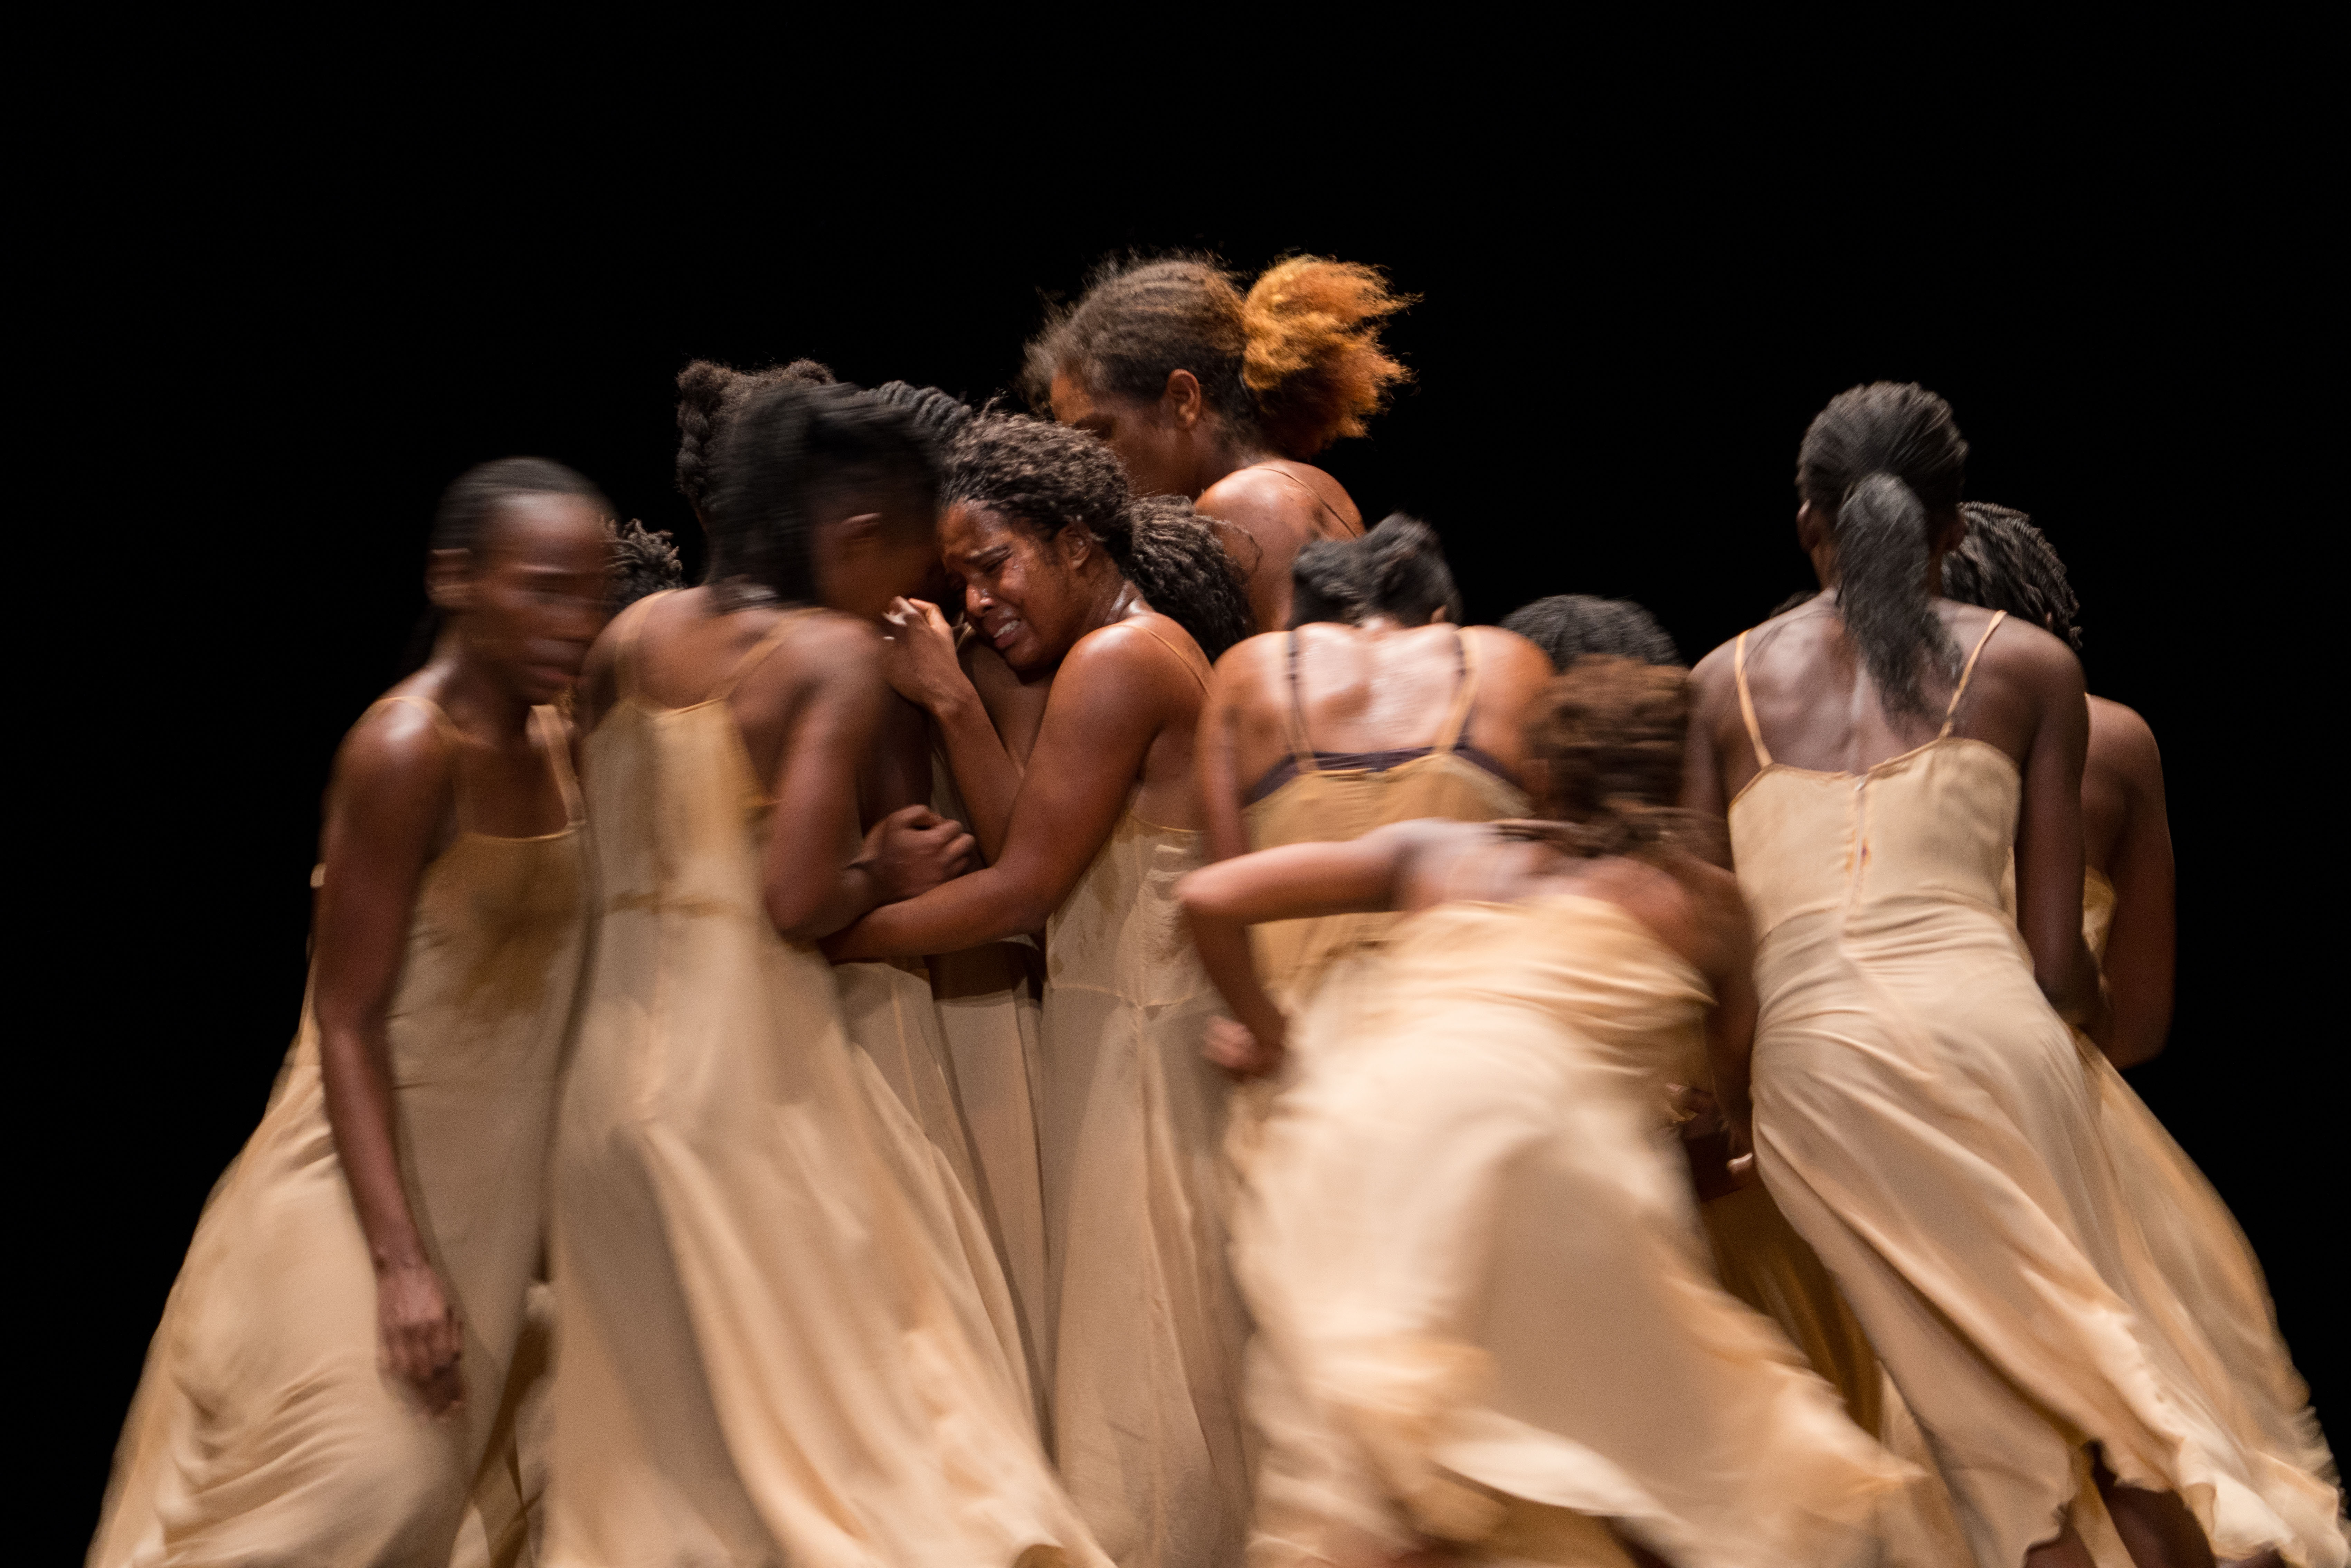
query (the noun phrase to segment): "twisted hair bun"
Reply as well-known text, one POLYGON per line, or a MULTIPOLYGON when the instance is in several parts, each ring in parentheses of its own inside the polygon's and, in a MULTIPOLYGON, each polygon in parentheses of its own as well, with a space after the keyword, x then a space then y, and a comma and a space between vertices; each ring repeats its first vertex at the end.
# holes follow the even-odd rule
POLYGON ((1364 421, 1384 405, 1389 389, 1410 374, 1378 341, 1379 324, 1411 303, 1374 267, 1308 256, 1278 261, 1243 294, 1232 275, 1212 256, 1178 256, 1113 262, 1098 270, 1077 304, 1055 309, 1028 348, 1023 383, 1034 407, 1043 408, 1054 376, 1071 373, 1095 390, 1155 402, 1174 370, 1187 370, 1198 380, 1206 403, 1228 423, 1293 458, 1310 457, 1341 437, 1364 434, 1364 421))
POLYGON ((674 468, 676 488, 698 512, 707 507, 711 491, 710 457, 726 423, 756 391, 780 384, 809 386, 833 384, 836 379, 829 368, 813 360, 802 359, 753 371, 743 371, 716 361, 698 360, 690 362, 678 375, 679 402, 677 411, 680 443, 674 468))
POLYGON ((1542 810, 1557 825, 1554 836, 1574 852, 1588 855, 1660 853, 1675 849, 1693 827, 1692 814, 1678 809, 1690 702, 1686 670, 1619 657, 1589 655, 1541 687, 1526 725, 1530 755, 1543 763, 1546 778, 1542 810))

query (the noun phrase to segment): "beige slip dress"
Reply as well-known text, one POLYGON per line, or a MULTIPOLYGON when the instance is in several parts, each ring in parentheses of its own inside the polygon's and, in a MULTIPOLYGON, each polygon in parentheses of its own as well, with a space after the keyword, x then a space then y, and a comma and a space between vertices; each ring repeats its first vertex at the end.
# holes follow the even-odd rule
POLYGON ((1698 973, 1615 904, 1556 894, 1521 904, 1447 903, 1395 925, 1353 1009, 1354 1036, 1343 1051, 1308 1051, 1267 1133, 1238 1224, 1238 1253, 1259 1332, 1298 1381, 1300 1432, 1320 1461, 1261 1498, 1251 1568, 1365 1561, 1437 1538, 1479 1560, 1627 1565, 1603 1520, 1684 1568, 1820 1568, 1874 1562, 1874 1519, 1904 1469, 1857 1427, 1766 1320, 1719 1289, 1708 1271, 1679 1146, 1657 1113, 1667 1078, 1700 1051, 1710 993, 1698 973))
MULTIPOLYGON (((1145 821, 1129 807, 1047 927, 1040 1142, 1053 1323, 1054 1427, 1061 1471, 1095 1535, 1122 1568, 1224 1568, 1238 1560, 1250 1504, 1238 1385, 1246 1321, 1230 1279, 1216 1174, 1225 1095, 1223 1077, 1201 1054, 1206 1024, 1222 1006, 1195 951, 1173 884, 1202 861, 1201 834, 1145 821)), ((1162 642, 1205 688, 1205 672, 1162 642)))
POLYGON ((553 1240, 561 1343, 556 1360, 546 1560, 565 1568, 640 1563, 947 1568, 1103 1562, 1047 1467, 1021 1388, 961 1267, 906 1176, 884 1118, 896 1098, 847 1039, 830 967, 814 948, 783 939, 766 916, 761 854, 774 815, 726 700, 737 682, 798 630, 789 615, 697 705, 664 708, 639 691, 632 655, 643 604, 618 629, 618 702, 588 741, 586 779, 601 869, 603 922, 556 1134, 553 1240))
POLYGON ((473 831, 461 737, 439 707, 420 697, 395 696, 428 714, 451 749, 458 834, 422 873, 386 1030, 400 1161, 412 1215, 464 1322, 462 1411, 433 1421, 381 1371, 376 1277, 327 1117, 316 1016, 306 995, 298 1032, 259 1126, 210 1197, 147 1358, 89 1562, 93 1568, 446 1563, 475 1475, 488 1446, 542 1247, 544 1169, 561 1050, 578 982, 590 910, 580 811, 560 721, 546 707, 532 718, 569 822, 549 836, 497 839, 473 831))
MULTIPOLYGON (((1043 954, 1035 940, 1025 936, 926 958, 931 994, 946 1047, 948 1076, 972 1160, 975 1199, 994 1239, 1017 1312, 1040 1427, 1049 1454, 1055 1449, 1050 1427, 1051 1303, 1049 1292, 1039 1131, 1041 1114, 1043 954)), ((933 808, 943 816, 968 823, 967 810, 944 756, 935 747, 933 808)))
POLYGON ((1733 667, 1759 771, 1729 807, 1737 871, 1756 918, 1761 1015, 1753 1063, 1758 1166, 1780 1207, 1835 1276, 1937 1459, 1978 1563, 2010 1568, 2072 1513, 2087 1534, 2105 1534, 2084 1448, 2093 1442, 2123 1483, 2180 1493, 2224 1560, 2278 1544, 2293 1562, 2334 1568, 2346 1560, 2335 1490, 2267 1441, 2208 1339, 2157 1270, 2119 1186, 2094 1089, 2069 1031, 2039 991, 2022 940, 2001 907, 2001 876, 2014 839, 2022 780, 2005 752, 1952 732, 1982 641, 1970 655, 1937 739, 1858 773, 1805 770, 1772 762, 1748 692, 1742 636, 1733 667))

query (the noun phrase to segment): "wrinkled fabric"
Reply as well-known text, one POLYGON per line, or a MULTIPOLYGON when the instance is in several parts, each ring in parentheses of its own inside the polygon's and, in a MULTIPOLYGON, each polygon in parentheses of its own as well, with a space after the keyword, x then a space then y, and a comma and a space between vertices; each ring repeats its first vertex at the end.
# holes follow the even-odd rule
POLYGON ((1199 834, 1144 822, 1126 812, 1048 925, 1040 1143, 1052 1322, 1054 1429, 1061 1471, 1091 1528, 1121 1568, 1224 1568, 1240 1554, 1250 1498, 1239 1406, 1240 1349, 1248 1329, 1228 1264, 1217 1167, 1225 1106, 1223 1078, 1201 1054, 1205 1027, 1221 1005, 1192 946, 1173 883, 1200 862, 1199 834))
POLYGON ((580 974, 590 902, 578 829, 542 838, 504 839, 463 832, 423 873, 386 1029, 401 1168, 413 1219, 463 1320, 463 1411, 432 1421, 381 1371, 375 1271, 327 1118, 316 1017, 306 997, 298 1035, 258 1128, 209 1199, 147 1360, 89 1563, 99 1567, 446 1563, 475 1475, 491 1438, 542 1248, 544 1172, 561 1048, 580 974))
POLYGON ((767 919, 761 888, 762 844, 772 816, 723 701, 669 710, 625 697, 589 739, 587 778, 605 903, 597 960, 559 1117, 555 1166, 555 1279, 563 1341, 557 1361, 547 1559, 563 1568, 628 1563, 969 1566, 1102 1560, 1050 1472, 964 1249, 904 1169, 909 1149, 932 1150, 870 1059, 850 1048, 831 970, 816 950, 784 941, 767 919))
POLYGON ((2224 1559, 2279 1545, 2294 1563, 2335 1566, 2346 1561, 2334 1488, 2267 1437, 2210 1339, 2162 1276, 2135 1220, 2101 1113, 2099 1092, 2073 1036, 2043 999, 1999 890, 2019 810, 2019 773, 2003 752, 1971 738, 1943 738, 1855 776, 1767 765, 1730 805, 1729 822, 1740 877, 1756 919, 1761 1014, 1754 1060, 1757 1163, 1776 1202, 1835 1276, 1937 1459, 1978 1563, 2010 1565, 2094 1501, 2077 1450, 2093 1441, 2124 1483, 2180 1493, 2224 1559))
POLYGON ((1404 1552, 1429 1535, 1495 1557, 1557 1550, 1541 1561, 1623 1562, 1603 1521, 1686 1568, 1813 1568, 1868 1558, 1877 1510, 1904 1477, 1766 1320, 1721 1291, 1709 1277, 1681 1158, 1658 1114, 1667 1073, 1698 1051, 1709 996, 1699 975, 1614 904, 1556 896, 1523 905, 1439 904, 1393 928, 1379 967, 1332 977, 1299 1028, 1347 1031, 1344 1051, 1303 1050, 1299 1076, 1275 1102, 1241 1213, 1235 1251, 1269 1355, 1251 1361, 1251 1392, 1286 1427, 1280 1488, 1269 1476, 1250 1560, 1260 1568, 1348 1560, 1353 1551, 1404 1552))

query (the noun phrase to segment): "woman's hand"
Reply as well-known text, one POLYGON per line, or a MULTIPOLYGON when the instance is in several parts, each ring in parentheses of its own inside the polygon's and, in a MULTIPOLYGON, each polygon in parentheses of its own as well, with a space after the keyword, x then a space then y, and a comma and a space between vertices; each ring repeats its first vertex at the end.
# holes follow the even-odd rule
POLYGON ((426 1414, 438 1419, 464 1408, 465 1390, 461 1368, 464 1327, 441 1278, 429 1263, 421 1261, 389 1267, 378 1275, 380 1347, 385 1373, 412 1387, 426 1414))
POLYGON ((1280 1071, 1286 1050, 1283 1030, 1270 1030, 1270 1039, 1233 1019, 1219 1017, 1209 1021, 1202 1050, 1208 1061, 1240 1080, 1270 1076, 1280 1071))
POLYGON ((969 865, 976 844, 959 822, 941 817, 928 807, 917 804, 902 808, 879 821, 868 834, 859 861, 867 866, 882 903, 893 903, 913 898, 961 873, 969 865))
POLYGON ((977 698, 977 694, 957 656, 954 632, 936 606, 927 601, 902 598, 893 600, 883 618, 888 628, 883 663, 885 680, 898 695, 935 716, 977 698))

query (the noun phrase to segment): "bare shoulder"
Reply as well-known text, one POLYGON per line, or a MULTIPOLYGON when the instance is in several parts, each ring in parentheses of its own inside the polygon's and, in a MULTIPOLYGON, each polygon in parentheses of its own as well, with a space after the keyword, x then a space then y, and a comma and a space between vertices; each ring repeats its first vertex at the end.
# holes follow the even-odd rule
POLYGON ((1344 491, 1328 476, 1309 468, 1304 474, 1288 472, 1269 464, 1237 469, 1203 491, 1195 507, 1201 513, 1244 527, 1277 521, 1311 528, 1326 505, 1346 512, 1344 491), (1319 484, 1306 475, 1320 476, 1319 484))
POLYGON ((1963 648, 1976 648, 1980 643, 1980 669, 2019 682, 2053 698, 2084 695, 2082 670, 2070 645, 2043 628, 2010 617, 2001 624, 1998 633, 1982 642, 1991 620, 1991 613, 1969 605, 1968 614, 1956 618, 1951 631, 1963 648))
POLYGON ((808 614, 787 645, 790 659, 772 664, 809 673, 829 684, 846 682, 870 683, 880 682, 884 643, 879 628, 854 617, 829 610, 808 614))
POLYGON ((334 789, 344 802, 373 810, 391 808, 436 809, 452 785, 455 762, 450 743, 428 712, 411 702, 383 701, 375 706, 348 732, 338 751, 334 768, 334 789))
POLYGON ((1244 695, 1271 673, 1280 670, 1290 636, 1285 631, 1256 634, 1233 645, 1215 663, 1215 682, 1221 695, 1230 697, 1244 695))
POLYGON ((2151 728, 2141 715, 2126 705, 2092 695, 2088 697, 2091 753, 2095 759, 2138 782, 2160 782, 2162 771, 2159 749, 2151 728))
POLYGON ((1554 672, 1548 655, 1529 639, 1499 627, 1480 625, 1462 628, 1463 638, 1474 650, 1483 671, 1501 678, 1535 684, 1550 679, 1554 672))
POLYGON ((1069 683, 1083 690, 1102 682, 1133 683, 1139 678, 1156 682, 1169 675, 1182 677, 1186 687, 1196 687, 1183 667, 1185 650, 1206 664, 1189 635, 1173 621, 1155 611, 1144 615, 1128 617, 1095 630, 1076 640, 1055 675, 1055 690, 1069 683))

